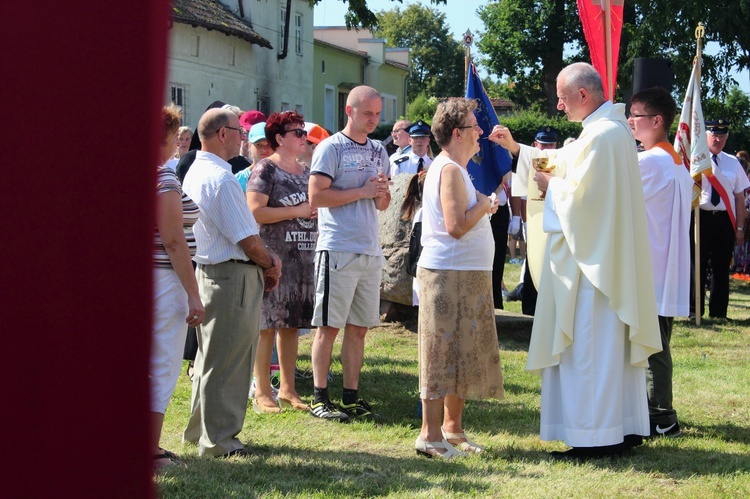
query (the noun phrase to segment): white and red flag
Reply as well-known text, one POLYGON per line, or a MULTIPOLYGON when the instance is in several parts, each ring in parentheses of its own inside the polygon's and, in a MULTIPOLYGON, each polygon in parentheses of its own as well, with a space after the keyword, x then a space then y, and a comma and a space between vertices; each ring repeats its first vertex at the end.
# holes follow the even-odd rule
MULTIPOLYGON (((697 206, 700 194, 702 178, 704 174, 712 185, 716 184, 717 191, 725 194, 721 197, 726 197, 725 191, 712 172, 712 164, 707 142, 704 117, 701 104, 701 69, 702 59, 700 46, 693 67, 683 103, 674 144, 675 149, 682 159, 683 163, 690 173, 696 183, 693 190, 693 209, 697 206)), ((730 206, 727 199, 726 205, 730 206)), ((732 212, 729 209, 731 219, 732 212)))
POLYGON ((605 97, 613 101, 616 84, 620 42, 623 20, 624 0, 576 0, 585 37, 589 47, 592 63, 603 79, 605 97))

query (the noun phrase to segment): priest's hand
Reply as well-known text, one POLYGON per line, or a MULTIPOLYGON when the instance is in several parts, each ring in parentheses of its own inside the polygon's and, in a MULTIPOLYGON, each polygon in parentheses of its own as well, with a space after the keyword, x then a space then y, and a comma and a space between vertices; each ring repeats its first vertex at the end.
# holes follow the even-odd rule
POLYGON ((542 192, 546 192, 548 188, 549 179, 555 176, 551 173, 536 171, 533 179, 537 183, 538 189, 542 192))
POLYGON ((496 125, 487 138, 491 141, 500 145, 507 150, 514 156, 518 156, 520 149, 519 144, 514 140, 510 131, 507 127, 500 125, 496 125))

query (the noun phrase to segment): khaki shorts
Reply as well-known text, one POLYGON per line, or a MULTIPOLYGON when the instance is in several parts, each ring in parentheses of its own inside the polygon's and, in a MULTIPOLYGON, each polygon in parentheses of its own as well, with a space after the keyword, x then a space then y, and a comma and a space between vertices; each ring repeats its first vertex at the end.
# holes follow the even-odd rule
POLYGON ((374 327, 380 324, 379 314, 380 286, 384 260, 382 256, 375 256, 322 250, 316 252, 315 261, 316 291, 314 315, 312 322, 313 326, 327 326, 342 329, 348 324, 364 327, 374 327))

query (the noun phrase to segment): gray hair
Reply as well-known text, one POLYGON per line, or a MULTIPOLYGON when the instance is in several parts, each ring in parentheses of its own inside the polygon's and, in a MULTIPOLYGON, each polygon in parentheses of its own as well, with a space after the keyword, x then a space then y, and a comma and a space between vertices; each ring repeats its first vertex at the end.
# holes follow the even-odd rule
POLYGON ((450 98, 445 101, 438 104, 432 123, 431 129, 436 141, 440 147, 444 147, 450 143, 452 139, 452 134, 454 129, 465 125, 466 118, 470 114, 477 108, 477 103, 474 99, 462 98, 450 98))
POLYGON ((201 118, 197 128, 199 138, 203 143, 213 137, 221 127, 228 126, 230 122, 230 118, 234 113, 228 110, 212 108, 206 111, 201 118))
POLYGON ((557 77, 558 81, 563 80, 567 89, 571 91, 575 91, 581 88, 586 89, 593 98, 602 102, 606 100, 604 93, 602 80, 600 75, 592 65, 582 62, 574 63, 564 68, 557 77))

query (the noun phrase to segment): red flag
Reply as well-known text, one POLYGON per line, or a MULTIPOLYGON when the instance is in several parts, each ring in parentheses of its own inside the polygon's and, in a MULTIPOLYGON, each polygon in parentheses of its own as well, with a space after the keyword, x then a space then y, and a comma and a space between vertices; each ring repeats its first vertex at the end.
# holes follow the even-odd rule
POLYGON ((608 99, 613 100, 617 74, 620 41, 623 19, 624 0, 576 0, 584 33, 590 51, 592 63, 602 77, 605 95, 608 99))

